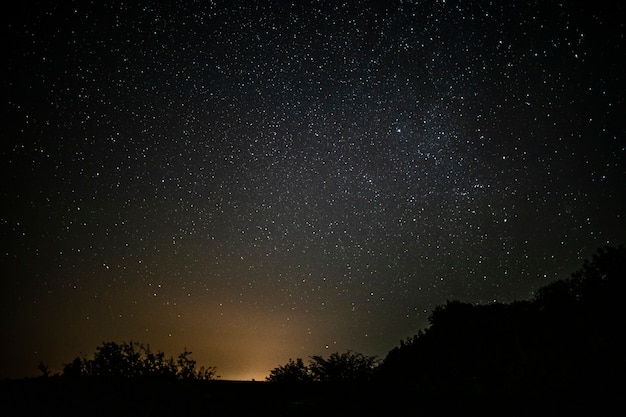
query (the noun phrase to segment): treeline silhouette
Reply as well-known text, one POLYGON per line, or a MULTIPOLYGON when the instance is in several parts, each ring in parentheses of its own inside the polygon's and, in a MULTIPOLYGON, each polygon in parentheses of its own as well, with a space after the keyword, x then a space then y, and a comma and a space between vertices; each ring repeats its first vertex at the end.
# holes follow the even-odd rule
POLYGON ((435 308, 429 317, 429 327, 402 341, 381 360, 352 351, 332 353, 328 358, 313 356, 306 362, 300 357, 270 371, 267 382, 236 383, 217 380, 215 367, 199 368, 186 350, 175 359, 137 343, 105 343, 97 349, 92 359, 78 358, 65 365, 62 375, 52 378, 45 364, 38 366, 44 377, 30 381, 29 389, 9 383, 2 392, 9 404, 28 404, 29 413, 54 409, 77 414, 105 415, 120 408, 133 411, 124 414, 164 415, 168 414, 203 415, 208 414, 293 416, 334 415, 560 415, 571 413, 626 415, 626 409, 621 399, 626 371, 623 298, 626 280, 626 248, 604 246, 567 279, 559 280, 539 289, 531 300, 483 305, 452 300, 435 308), (37 392, 43 405, 38 407, 23 398, 33 398, 33 391, 37 392))
POLYGON ((367 356, 357 352, 349 351, 344 353, 334 352, 326 359, 321 356, 313 356, 310 358, 309 365, 305 365, 301 358, 297 358, 296 360, 290 359, 288 363, 272 370, 266 380, 272 382, 286 384, 314 382, 333 383, 341 383, 369 381, 376 372, 377 359, 372 356, 367 356))
POLYGON ((621 247, 603 247, 568 279, 557 281, 538 290, 532 300, 504 304, 476 305, 455 301, 436 308, 429 318, 430 327, 390 351, 378 370, 380 379, 404 391, 412 391, 433 402, 453 397, 460 408, 471 407, 478 408, 486 404, 499 407, 515 404, 528 411, 541 404, 541 411, 552 410, 556 412, 579 411, 583 408, 598 409, 616 401, 622 388, 625 366, 623 332, 625 328, 624 309, 620 302, 623 298, 626 280, 626 250, 621 247))
MULTIPOLYGON (((371 389, 366 410, 413 412, 423 415, 460 413, 521 415, 609 410, 613 413, 625 406, 617 401, 623 395, 626 355, 624 308, 621 303, 626 285, 626 249, 619 247, 602 247, 568 279, 559 280, 539 289, 531 300, 483 305, 452 301, 435 308, 430 315, 428 328, 403 341, 380 361, 354 353, 334 354, 327 360, 313 356, 308 366, 299 358, 273 370, 267 381, 290 383, 314 381, 337 381, 368 382, 366 389, 371 389), (333 366, 319 366, 328 362, 333 366)), ((358 390, 361 399, 364 391, 358 390)))
MULTIPOLYGON (((77 357, 71 362, 63 366, 63 377, 74 378, 85 377, 110 378, 196 380, 211 380, 216 379, 216 367, 197 367, 197 362, 191 358, 192 352, 185 350, 179 354, 176 360, 172 357, 166 357, 164 353, 159 351, 153 353, 148 345, 130 341, 119 344, 112 342, 105 342, 97 348, 93 358, 77 357)), ((40 364, 40 369, 47 369, 44 364, 40 364)), ((46 372, 42 371, 46 377, 46 372)))

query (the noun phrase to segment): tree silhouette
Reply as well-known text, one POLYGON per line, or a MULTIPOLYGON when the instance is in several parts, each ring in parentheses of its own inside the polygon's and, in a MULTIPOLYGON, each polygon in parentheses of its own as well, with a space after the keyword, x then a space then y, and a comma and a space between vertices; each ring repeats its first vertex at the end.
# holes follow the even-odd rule
POLYGON ((45 378, 49 377, 51 372, 50 371, 47 365, 46 366, 42 360, 38 365, 38 370, 43 374, 41 375, 44 379, 45 378))
POLYGON ((85 358, 77 357, 70 362, 64 365, 63 369, 62 376, 73 378, 81 377, 91 375, 88 369, 88 365, 89 360, 85 358))
POLYGON ((287 364, 277 367, 270 371, 270 375, 265 379, 269 382, 287 383, 292 384, 297 383, 310 382, 314 380, 307 366, 305 366, 301 358, 297 358, 295 361, 290 358, 287 364))
MULTIPOLYGON (((230 415, 247 415, 262 407, 274 415, 451 415, 501 414, 505 410, 506 415, 561 415, 584 412, 591 415, 624 414, 621 380, 626 371, 625 345, 622 335, 625 323, 622 301, 626 279, 626 249, 602 247, 571 276, 540 288, 530 300, 484 305, 451 300, 433 309, 429 318, 429 327, 402 341, 388 353, 382 362, 352 351, 332 353, 329 357, 311 356, 307 365, 300 357, 272 370, 266 380, 275 384, 211 384, 212 398, 218 399, 218 409, 230 415)), ((107 404, 111 412, 152 404, 155 414, 194 414, 186 411, 206 412, 206 384, 173 384, 169 381, 215 379, 215 368, 199 368, 186 349, 174 358, 152 351, 147 344, 107 342, 98 347, 92 358, 78 357, 63 367, 63 378, 42 379, 30 387, 42 390, 41 413, 48 410, 47 400, 62 407, 82 401, 81 414, 90 414, 93 404, 107 404), (170 408, 166 411, 162 399, 169 401, 170 408), (130 383, 119 383, 121 379, 133 379, 130 383), (91 377, 87 384, 84 377, 91 377)), ((39 396, 27 393, 13 401, 20 406, 39 396)), ((45 375, 49 374, 47 366, 40 362, 39 369, 45 375)), ((8 391, 7 398, 14 398, 13 391, 8 391)))
POLYGON ((585 398, 590 396, 603 397, 616 388, 613 381, 623 377, 626 367, 626 363, 623 353, 626 349, 626 345, 622 340, 621 334, 626 323, 622 302, 626 281, 626 250, 624 246, 614 247, 605 246, 597 250, 590 260, 585 260, 581 269, 573 273, 570 278, 557 281, 540 289, 533 300, 536 307, 541 313, 541 322, 542 342, 544 346, 542 357, 538 357, 538 366, 545 380, 551 381, 550 388, 563 397, 585 398))
POLYGON ((583 303, 592 308, 607 306, 613 306, 613 301, 617 301, 626 287, 626 248, 620 245, 619 247, 613 247, 605 246, 601 248, 592 256, 592 260, 585 260, 581 269, 573 273, 570 278, 556 281, 539 289, 533 301, 542 309, 572 308, 575 303, 583 303))
POLYGON ((272 370, 266 380, 272 382, 287 382, 292 383, 317 381, 318 382, 361 382, 368 381, 373 375, 378 363, 376 357, 363 355, 363 354, 348 350, 347 352, 341 353, 336 352, 331 354, 327 359, 321 356, 313 356, 310 358, 309 365, 305 366, 301 358, 294 360, 290 359, 288 363, 272 370))
POLYGON ((377 363, 376 357, 363 355, 363 354, 349 350, 343 353, 334 352, 326 359, 321 356, 312 356, 309 368, 314 380, 324 382, 356 382, 369 380, 373 374, 377 363))
POLYGON ((503 304, 480 305, 454 301, 435 308, 429 318, 429 327, 417 335, 403 341, 386 356, 377 373, 377 380, 402 392, 406 401, 417 395, 434 410, 441 406, 454 407, 445 399, 453 398, 465 408, 500 404, 523 403, 529 413, 545 407, 561 411, 568 409, 600 407, 596 399, 617 398, 614 381, 623 376, 626 366, 623 353, 626 347, 620 336, 626 322, 621 304, 626 280, 626 249, 603 247, 568 279, 558 280, 538 290, 532 300, 503 304))
POLYGON ((93 359, 89 359, 78 357, 68 364, 64 365, 63 376, 70 377, 98 377, 131 379, 138 378, 162 378, 192 380, 209 380, 217 378, 215 374, 216 367, 203 367, 197 368, 196 361, 191 358, 191 352, 186 350, 178 356, 176 362, 172 357, 166 358, 163 352, 153 353, 148 345, 132 342, 126 343, 104 342, 101 346, 97 347, 93 359))

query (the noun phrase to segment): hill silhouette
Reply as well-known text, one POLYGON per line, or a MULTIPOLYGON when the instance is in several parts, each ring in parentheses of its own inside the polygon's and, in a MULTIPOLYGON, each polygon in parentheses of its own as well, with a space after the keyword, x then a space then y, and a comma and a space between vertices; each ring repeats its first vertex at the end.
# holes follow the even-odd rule
POLYGON ((199 368, 185 351, 174 360, 137 343, 106 343, 98 348, 92 359, 78 358, 66 365, 62 375, 51 377, 45 365, 40 364, 43 378, 3 382, 2 399, 5 408, 17 410, 17 414, 56 413, 90 415, 208 415, 212 414, 289 416, 330 415, 389 415, 400 414, 426 416, 443 415, 563 415, 568 413, 623 414, 626 410, 621 400, 625 367, 623 333, 625 321, 621 305, 626 279, 626 248, 620 247, 602 247, 568 279, 560 280, 539 289, 531 300, 483 305, 452 301, 435 308, 429 318, 430 327, 402 341, 381 360, 354 352, 334 353, 327 358, 312 356, 307 364, 300 357, 272 370, 266 382, 215 381, 215 367, 199 368))

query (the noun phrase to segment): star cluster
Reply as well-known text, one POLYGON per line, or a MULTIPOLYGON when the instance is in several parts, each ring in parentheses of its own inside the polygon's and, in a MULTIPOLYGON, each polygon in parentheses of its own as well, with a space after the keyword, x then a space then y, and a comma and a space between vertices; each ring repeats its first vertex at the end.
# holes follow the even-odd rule
POLYGON ((168 351, 189 347, 200 362, 216 366, 224 379, 262 378, 289 358, 347 349, 382 356, 400 340, 426 326, 430 309, 450 299, 484 303, 527 299, 539 287, 571 273, 600 245, 624 243, 625 190, 624 9, 618 4, 606 6, 552 2, 250 2, 25 2, 7 19, 3 177, 0 225, 2 236, 2 376, 33 374, 39 360, 59 365, 107 340, 138 340, 168 351))

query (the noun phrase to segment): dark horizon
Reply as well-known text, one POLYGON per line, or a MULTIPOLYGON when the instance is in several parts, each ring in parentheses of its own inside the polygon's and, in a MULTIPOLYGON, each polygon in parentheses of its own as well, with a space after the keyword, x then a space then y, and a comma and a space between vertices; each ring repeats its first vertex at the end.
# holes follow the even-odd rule
POLYGON ((208 406, 213 412, 227 412, 231 415, 347 415, 388 415, 419 411, 419 415, 491 415, 495 412, 510 415, 561 415, 575 410, 593 414, 623 410, 619 380, 624 371, 624 342, 617 331, 623 323, 622 295, 626 285, 626 246, 601 248, 567 279, 554 282, 537 290, 533 300, 479 305, 454 300, 435 308, 429 317, 429 328, 402 341, 381 360, 353 351, 311 356, 308 361, 298 358, 273 369, 265 382, 217 380, 217 369, 200 367, 187 350, 170 359, 140 343, 102 343, 91 358, 77 358, 64 367, 63 374, 51 376, 45 366, 41 365, 42 377, 2 382, 2 402, 6 407, 31 415, 41 412, 91 414, 97 409, 102 415, 122 409, 129 413, 171 415, 173 411, 187 415, 205 415, 208 406))

